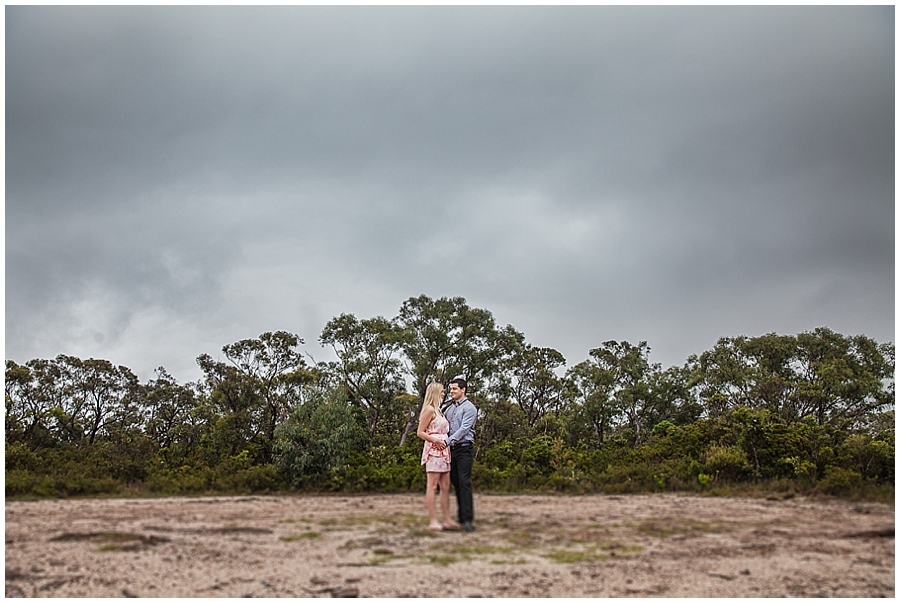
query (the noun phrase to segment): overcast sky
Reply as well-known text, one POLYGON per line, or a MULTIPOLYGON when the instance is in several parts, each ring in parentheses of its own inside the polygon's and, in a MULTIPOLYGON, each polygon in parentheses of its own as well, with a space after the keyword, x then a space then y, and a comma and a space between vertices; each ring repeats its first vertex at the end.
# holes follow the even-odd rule
POLYGON ((316 341, 327 321, 341 313, 392 318, 409 296, 460 296, 523 332, 530 343, 561 350, 571 367, 607 339, 649 342, 652 360, 669 367, 711 348, 721 336, 799 333, 820 326, 894 342, 894 7, 275 7, 29 7, 6 7, 6 358, 20 362, 64 353, 125 364, 146 381, 161 364, 181 382, 199 379, 195 358, 205 352, 221 359, 221 346, 277 329, 297 333, 317 360, 332 357, 316 341))

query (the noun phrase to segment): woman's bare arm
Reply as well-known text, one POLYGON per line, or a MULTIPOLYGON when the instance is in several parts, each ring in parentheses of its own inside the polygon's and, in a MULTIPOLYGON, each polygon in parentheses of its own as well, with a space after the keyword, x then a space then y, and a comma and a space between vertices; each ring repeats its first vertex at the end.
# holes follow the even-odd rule
POLYGON ((418 427, 417 436, 422 439, 433 443, 437 443, 438 439, 433 436, 426 433, 427 427, 434 418, 436 413, 433 407, 429 407, 422 415, 420 418, 418 427))

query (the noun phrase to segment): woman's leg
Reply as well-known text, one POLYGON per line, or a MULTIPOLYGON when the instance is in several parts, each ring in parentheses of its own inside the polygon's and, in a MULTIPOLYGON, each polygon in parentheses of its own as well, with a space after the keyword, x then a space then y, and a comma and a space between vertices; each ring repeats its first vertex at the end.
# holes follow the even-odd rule
POLYGON ((430 521, 429 526, 430 529, 440 529, 441 525, 437 520, 435 501, 435 491, 439 481, 440 474, 432 472, 426 472, 427 479, 425 501, 427 511, 428 511, 430 521))
POLYGON ((440 496, 440 502, 443 519, 443 525, 447 526, 451 524, 450 511, 450 476, 449 472, 444 472, 439 474, 440 496))

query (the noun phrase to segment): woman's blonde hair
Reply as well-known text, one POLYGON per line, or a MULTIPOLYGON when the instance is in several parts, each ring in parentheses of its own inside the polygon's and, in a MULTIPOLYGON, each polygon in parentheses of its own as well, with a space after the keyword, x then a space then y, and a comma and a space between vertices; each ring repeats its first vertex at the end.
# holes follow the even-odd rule
POLYGON ((434 407, 436 414, 440 414, 440 405, 443 401, 443 384, 436 382, 432 382, 427 388, 420 417, 424 414, 427 408, 434 407))

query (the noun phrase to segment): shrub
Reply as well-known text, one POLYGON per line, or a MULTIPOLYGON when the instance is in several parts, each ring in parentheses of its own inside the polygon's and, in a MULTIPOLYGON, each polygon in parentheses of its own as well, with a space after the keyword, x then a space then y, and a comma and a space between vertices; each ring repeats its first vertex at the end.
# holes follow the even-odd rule
POLYGON ((319 402, 311 402, 295 407, 286 421, 276 429, 274 447, 277 465, 292 485, 297 486, 316 478, 322 478, 335 468, 343 465, 351 453, 361 451, 367 442, 367 436, 351 407, 344 400, 332 399, 319 402))
POLYGON ((858 471, 863 478, 876 480, 880 482, 893 481, 895 472, 895 448, 892 442, 888 442, 881 439, 873 439, 866 435, 855 435, 848 438, 844 444, 844 452, 847 458, 847 465, 858 471))
POLYGON ((13 443, 7 443, 5 451, 5 467, 7 472, 16 470, 33 471, 39 471, 43 464, 42 460, 35 452, 31 451, 27 444, 23 442, 17 442, 13 443))
POLYGON ((421 448, 416 439, 403 447, 382 445, 373 448, 366 454, 357 451, 349 455, 345 464, 333 467, 321 485, 331 490, 370 491, 385 492, 402 492, 424 489, 426 479, 425 470, 421 463, 421 448))
POLYGON ((150 491, 169 494, 197 494, 211 491, 214 480, 213 470, 205 466, 190 466, 186 465, 175 469, 162 469, 150 473, 145 482, 150 491))
POLYGON ((268 492, 278 489, 282 481, 275 466, 271 464, 248 466, 235 471, 230 469, 226 463, 216 468, 216 476, 212 485, 216 491, 222 491, 242 493, 268 492))
POLYGON ((746 451, 737 446, 726 446, 714 445, 707 450, 702 461, 705 467, 705 473, 712 474, 719 478, 736 481, 749 477, 752 470, 746 451))
POLYGON ((553 471, 554 452, 552 448, 553 442, 552 438, 548 436, 540 436, 536 438, 522 451, 521 458, 523 464, 529 477, 540 476, 549 476, 553 471))
POLYGON ((858 489, 862 483, 862 477, 858 472, 834 466, 828 466, 825 471, 825 478, 818 483, 819 489, 826 494, 841 495, 849 494, 858 489))

